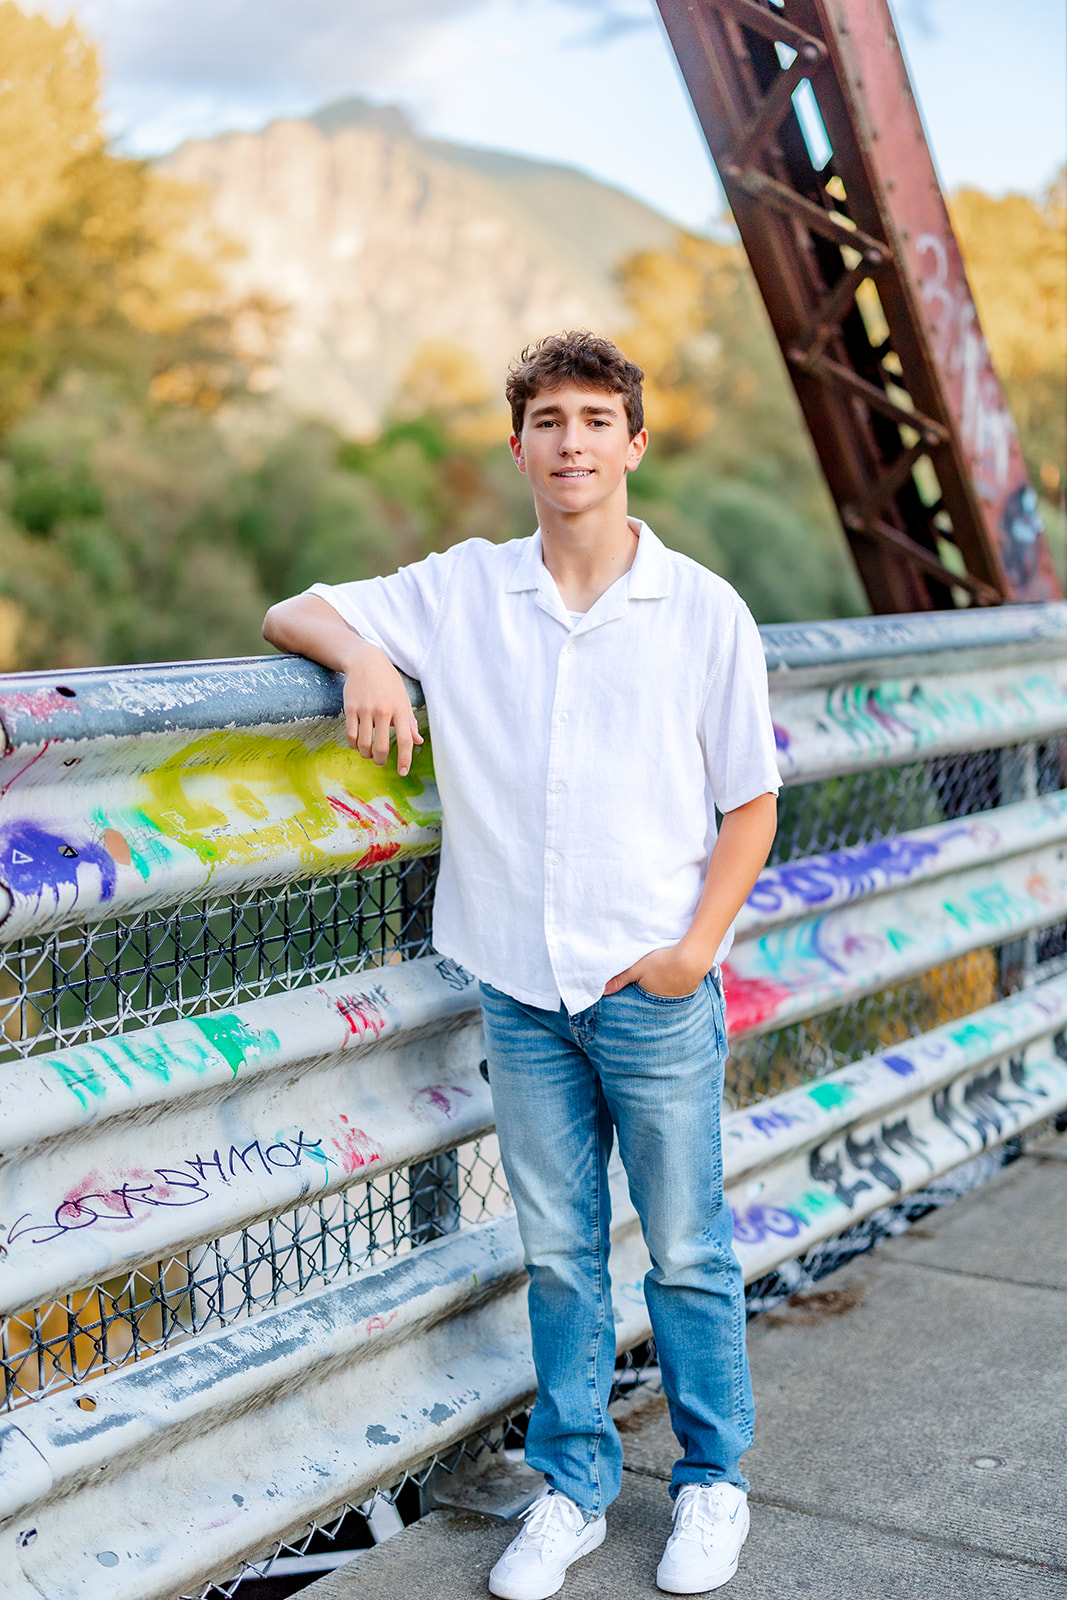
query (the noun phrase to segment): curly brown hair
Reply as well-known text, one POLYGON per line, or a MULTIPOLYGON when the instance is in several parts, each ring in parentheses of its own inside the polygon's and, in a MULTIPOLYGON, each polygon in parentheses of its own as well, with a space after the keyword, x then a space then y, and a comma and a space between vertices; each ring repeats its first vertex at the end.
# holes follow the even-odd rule
POLYGON ((584 330, 576 330, 548 336, 525 348, 509 370, 504 391, 511 408, 513 431, 517 436, 521 433, 526 407, 536 394, 573 384, 580 388, 620 395, 623 399, 631 440, 644 428, 642 393, 643 370, 624 356, 611 341, 584 330))

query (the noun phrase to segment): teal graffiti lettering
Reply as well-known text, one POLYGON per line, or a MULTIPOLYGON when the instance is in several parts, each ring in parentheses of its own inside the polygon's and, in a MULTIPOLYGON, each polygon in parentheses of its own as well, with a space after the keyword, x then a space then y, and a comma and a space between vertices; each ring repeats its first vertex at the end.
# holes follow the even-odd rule
POLYGON ((808 1090, 808 1096, 824 1109, 828 1111, 834 1110, 846 1104, 854 1098, 854 1091, 848 1086, 843 1084, 823 1083, 814 1086, 808 1090))
POLYGON ((965 930, 969 930, 973 919, 963 907, 956 905, 946 900, 943 904, 944 911, 956 921, 965 930))
POLYGON ((254 1060, 264 1049, 276 1051, 278 1044, 277 1036, 269 1030, 257 1031, 249 1027, 235 1013, 221 1013, 215 1015, 190 1019, 219 1054, 226 1060, 234 1077, 251 1056, 254 1060))

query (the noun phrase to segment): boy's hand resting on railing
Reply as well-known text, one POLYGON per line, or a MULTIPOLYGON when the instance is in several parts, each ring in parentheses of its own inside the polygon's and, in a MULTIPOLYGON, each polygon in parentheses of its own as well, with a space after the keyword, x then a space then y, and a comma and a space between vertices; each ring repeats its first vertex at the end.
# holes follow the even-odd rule
POLYGON ((380 649, 362 638, 345 624, 333 607, 316 595, 302 594, 270 607, 263 625, 264 638, 281 650, 295 652, 345 675, 344 706, 348 744, 362 756, 382 767, 388 758, 392 729, 396 735, 398 775, 405 776, 410 770, 414 748, 423 742, 402 676, 380 649))
POLYGON ((340 669, 345 672, 344 705, 348 743, 362 756, 382 767, 388 758, 391 732, 395 728, 397 752, 397 771, 401 777, 409 772, 415 746, 424 743, 402 676, 381 650, 360 639, 346 664, 340 669))

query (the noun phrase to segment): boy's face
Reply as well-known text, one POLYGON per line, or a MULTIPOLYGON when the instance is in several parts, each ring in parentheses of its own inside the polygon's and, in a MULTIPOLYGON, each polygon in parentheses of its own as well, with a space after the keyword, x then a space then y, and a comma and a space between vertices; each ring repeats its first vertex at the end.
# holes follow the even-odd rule
POLYGON ((631 438, 623 398, 619 394, 570 386, 540 391, 527 403, 521 434, 510 436, 512 455, 520 471, 529 476, 535 499, 566 515, 592 510, 621 491, 625 498, 625 476, 639 464, 647 444, 646 429, 631 438))

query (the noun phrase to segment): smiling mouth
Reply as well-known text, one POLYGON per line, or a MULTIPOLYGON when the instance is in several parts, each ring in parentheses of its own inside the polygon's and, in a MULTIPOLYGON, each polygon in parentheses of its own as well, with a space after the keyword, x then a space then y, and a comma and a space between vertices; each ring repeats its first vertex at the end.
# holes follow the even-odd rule
POLYGON ((559 478, 584 478, 592 475, 592 469, 561 469, 554 472, 553 475, 559 478))

